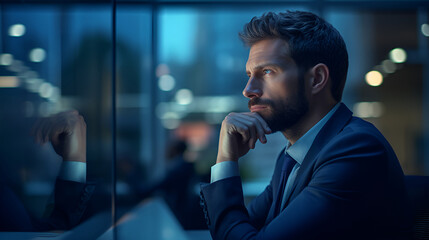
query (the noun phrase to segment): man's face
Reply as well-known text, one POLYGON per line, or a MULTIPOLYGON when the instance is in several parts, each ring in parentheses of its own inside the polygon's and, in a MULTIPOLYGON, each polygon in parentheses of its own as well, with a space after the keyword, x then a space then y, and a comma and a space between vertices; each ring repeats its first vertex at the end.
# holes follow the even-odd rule
POLYGON ((243 95, 249 99, 249 108, 251 112, 256 112, 262 116, 273 132, 278 131, 283 131, 292 127, 308 112, 308 102, 306 98, 304 76, 300 77, 298 68, 289 53, 289 47, 286 41, 279 39, 266 39, 253 44, 250 50, 249 57, 246 66, 246 71, 249 77, 248 83, 243 91, 243 95))

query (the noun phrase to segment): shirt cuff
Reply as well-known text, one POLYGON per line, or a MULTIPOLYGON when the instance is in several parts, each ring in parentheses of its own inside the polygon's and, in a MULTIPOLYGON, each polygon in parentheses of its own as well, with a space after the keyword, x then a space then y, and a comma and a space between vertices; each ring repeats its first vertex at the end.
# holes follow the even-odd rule
POLYGON ((61 165, 60 171, 58 177, 59 178, 63 180, 70 181, 78 182, 82 183, 86 183, 86 163, 82 162, 72 161, 63 161, 61 165))
POLYGON ((238 163, 234 161, 225 161, 216 164, 211 167, 211 183, 227 178, 237 176, 239 176, 239 170, 238 163))

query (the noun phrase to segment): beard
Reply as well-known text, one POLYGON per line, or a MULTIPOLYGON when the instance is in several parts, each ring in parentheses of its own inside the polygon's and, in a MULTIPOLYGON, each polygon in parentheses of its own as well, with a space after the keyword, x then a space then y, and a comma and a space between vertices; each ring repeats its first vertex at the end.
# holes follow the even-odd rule
POLYGON ((261 113, 258 112, 265 121, 266 121, 272 132, 283 131, 290 128, 296 124, 308 111, 309 105, 308 101, 305 97, 304 88, 304 84, 300 84, 297 94, 289 98, 279 101, 275 101, 268 99, 254 98, 250 99, 248 104, 249 108, 253 105, 264 105, 268 106, 270 113, 261 112, 261 113))

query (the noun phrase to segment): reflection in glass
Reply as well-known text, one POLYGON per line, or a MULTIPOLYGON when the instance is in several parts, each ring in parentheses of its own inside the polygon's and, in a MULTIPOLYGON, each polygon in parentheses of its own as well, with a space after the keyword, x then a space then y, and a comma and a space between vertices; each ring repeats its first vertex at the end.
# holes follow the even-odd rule
POLYGON ((63 8, 59 5, 2 5, 0 13, 2 19, 0 53, 0 156, 2 164, 0 171, 1 193, 1 208, 0 227, 1 231, 37 231, 68 230, 75 227, 100 212, 111 212, 110 203, 111 168, 112 156, 108 153, 111 148, 110 129, 110 118, 111 104, 102 105, 109 96, 110 92, 103 92, 101 86, 111 86, 110 78, 111 66, 99 53, 104 52, 107 57, 110 53, 110 12, 108 6, 63 8), (100 44, 84 49, 85 54, 79 55, 80 50, 94 39, 104 39, 106 49, 100 44), (104 62, 100 67, 96 67, 99 62, 104 62), (82 19, 90 20, 87 24, 82 19))

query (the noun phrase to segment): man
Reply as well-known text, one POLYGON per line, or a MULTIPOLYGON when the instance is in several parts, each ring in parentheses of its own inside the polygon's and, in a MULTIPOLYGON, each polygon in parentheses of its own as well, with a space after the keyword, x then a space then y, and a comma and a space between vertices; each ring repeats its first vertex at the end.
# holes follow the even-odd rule
POLYGON ((290 11, 283 13, 269 13, 254 18, 246 25, 240 36, 250 48, 246 69, 249 79, 242 94, 249 99, 250 112, 229 114, 222 123, 216 164, 212 168, 211 184, 203 185, 201 191, 202 204, 213 239, 403 239, 408 236, 409 228, 405 210, 405 194, 403 173, 393 150, 379 131, 371 124, 353 116, 351 111, 341 101, 348 65, 348 55, 344 41, 336 29, 318 16, 308 12, 290 11), (289 142, 278 158, 271 181, 264 191, 251 202, 248 208, 244 207, 241 182, 238 172, 238 159, 254 148, 256 142, 267 143, 266 135, 280 130, 289 142))
POLYGON ((86 183, 86 124, 82 116, 76 111, 67 111, 41 120, 35 125, 33 134, 35 138, 36 142, 43 144, 50 141, 56 153, 63 158, 60 172, 55 184, 54 195, 54 202, 48 206, 44 218, 36 218, 28 213, 19 199, 6 185, 0 183, 0 231, 12 231, 16 232, 27 231, 65 230, 70 229, 80 223, 83 219, 90 199, 94 191, 95 186, 91 183, 86 183))

